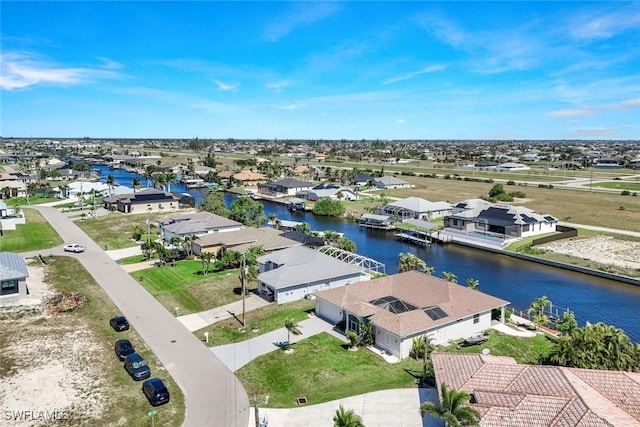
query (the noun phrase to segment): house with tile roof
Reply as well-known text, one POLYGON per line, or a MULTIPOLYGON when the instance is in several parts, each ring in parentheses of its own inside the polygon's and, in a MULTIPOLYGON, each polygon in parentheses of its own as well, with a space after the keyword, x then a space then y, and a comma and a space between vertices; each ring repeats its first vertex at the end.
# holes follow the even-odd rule
POLYGON ((476 354, 456 354, 433 352, 431 356, 437 384, 445 383, 450 388, 467 391, 471 396, 471 406, 477 409, 481 414, 480 427, 523 426, 629 427, 640 425, 640 373, 583 369, 554 366, 517 364, 513 358, 476 354))
POLYGON ((184 237, 194 235, 198 237, 208 234, 229 232, 239 230, 243 228, 243 224, 227 218, 207 212, 198 212, 194 213, 182 214, 159 219, 158 222, 158 229, 162 235, 165 242, 169 243, 174 236, 183 239, 184 237))
POLYGON ((316 315, 332 323, 344 322, 347 330, 359 331, 360 321, 372 322, 374 331, 375 346, 401 359, 408 357, 410 352, 413 338, 421 336, 429 336, 434 344, 444 344, 479 334, 490 329, 493 309, 501 311, 501 319, 504 319, 504 309, 509 302, 475 290, 417 271, 409 271, 333 289, 316 292, 316 315))
POLYGON ((482 233, 506 239, 517 239, 556 231, 557 219, 550 215, 541 215, 530 209, 523 206, 515 206, 504 204, 496 204, 480 199, 472 199, 460 202, 453 206, 452 213, 444 218, 444 231, 461 231, 467 233, 482 233))
POLYGON ((29 275, 26 263, 23 257, 17 253, 2 252, 0 255, 0 304, 12 302, 20 298, 23 298, 29 295, 26 279, 29 275))
POLYGON ((257 258, 259 268, 258 283, 258 290, 261 295, 269 300, 282 303, 298 300, 317 293, 322 290, 341 288, 369 279, 370 275, 361 268, 304 246, 296 246, 267 254, 257 258))
POLYGON ((302 243, 288 238, 284 236, 284 231, 268 227, 261 228, 244 228, 223 233, 210 233, 201 236, 192 243, 193 251, 196 256, 206 252, 210 252, 216 254, 221 250, 232 250, 243 253, 253 246, 257 246, 261 247, 268 252, 284 249, 295 246, 301 246, 302 243))

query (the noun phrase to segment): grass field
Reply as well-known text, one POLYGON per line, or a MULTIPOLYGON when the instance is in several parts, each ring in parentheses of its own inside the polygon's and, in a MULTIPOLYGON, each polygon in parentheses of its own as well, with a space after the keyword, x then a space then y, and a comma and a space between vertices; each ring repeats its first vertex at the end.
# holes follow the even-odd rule
MULTIPOLYGON (((636 182, 620 181, 611 181, 609 182, 600 182, 592 184, 593 187, 599 187, 613 189, 623 190, 627 190, 633 192, 640 192, 640 183, 636 182)), ((586 183, 585 186, 589 186, 586 183)))
POLYGON ((315 305, 314 301, 300 300, 294 302, 283 304, 274 304, 251 311, 247 313, 246 318, 247 327, 245 331, 241 330, 239 322, 232 318, 224 320, 202 329, 194 332, 197 337, 202 337, 205 332, 209 332, 209 346, 214 346, 243 341, 284 327, 285 319, 291 318, 298 322, 304 320, 308 317, 308 312, 314 309, 315 305))
POLYGON ((5 230, 0 241, 0 252, 23 252, 39 250, 45 250, 64 243, 57 233, 45 220, 39 212, 33 209, 23 209, 25 216, 26 223, 17 225, 15 230, 5 230))
MULTIPOLYGON (((44 353, 39 358, 37 354, 23 364, 15 360, 11 362, 11 375, 18 375, 36 369, 45 385, 48 381, 56 381, 57 376, 47 376, 47 369, 56 369, 57 363, 52 362, 39 368, 40 361, 61 353, 70 370, 84 372, 82 383, 91 387, 93 398, 105 406, 100 416, 92 413, 89 396, 82 396, 86 403, 72 408, 69 422, 56 423, 62 425, 110 425, 149 426, 149 418, 147 414, 152 408, 141 391, 142 384, 131 379, 114 353, 113 346, 117 339, 128 338, 149 364, 153 376, 158 376, 166 382, 171 394, 171 402, 156 409, 156 425, 178 426, 182 424, 185 414, 185 403, 181 390, 134 329, 119 334, 109 327, 109 319, 119 311, 106 294, 77 260, 67 257, 47 257, 44 279, 49 286, 58 291, 77 292, 85 297, 84 305, 74 310, 45 317, 34 313, 24 314, 20 321, 20 327, 14 327, 16 317, 0 319, 2 326, 2 339, 0 343, 0 357, 6 346, 29 340, 36 340, 25 350, 32 351, 39 346, 44 353), (64 342, 71 347, 57 348, 60 342, 64 342), (82 367, 74 366, 82 363, 82 367)), ((74 383, 55 387, 50 383, 51 393, 61 387, 66 391, 80 386, 74 383)), ((8 378, 0 372, 0 377, 4 382, 8 378)))
POLYGON ((202 262, 185 260, 177 262, 174 267, 169 264, 159 267, 155 267, 131 273, 134 278, 168 310, 173 313, 177 306, 181 315, 202 311, 230 303, 241 299, 240 283, 237 270, 229 270, 217 273, 209 273, 205 276, 202 275, 202 262))

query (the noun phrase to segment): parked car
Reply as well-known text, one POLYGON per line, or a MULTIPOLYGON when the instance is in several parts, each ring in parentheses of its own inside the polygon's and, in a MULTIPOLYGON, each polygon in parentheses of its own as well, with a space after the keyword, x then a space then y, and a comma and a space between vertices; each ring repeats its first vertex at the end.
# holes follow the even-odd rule
POLYGON ((152 406, 156 406, 168 403, 170 400, 170 395, 165 385, 161 379, 157 378, 153 378, 147 380, 143 383, 142 390, 149 402, 152 406))
POLYGON ((115 342, 114 350, 120 361, 122 361, 129 355, 135 353, 135 349, 128 339, 122 339, 115 342))
POLYGON ((131 354, 126 356, 124 360, 124 367, 126 371, 130 374, 133 379, 137 381, 149 378, 151 373, 149 368, 145 360, 139 354, 135 352, 131 354))
POLYGON ((71 252, 78 253, 83 252, 85 251, 85 247, 81 245, 77 244, 68 244, 63 247, 65 252, 71 252))
POLYGON ((130 326, 127 320, 124 316, 119 315, 114 317, 110 320, 110 325, 114 330, 118 332, 128 330, 130 326))

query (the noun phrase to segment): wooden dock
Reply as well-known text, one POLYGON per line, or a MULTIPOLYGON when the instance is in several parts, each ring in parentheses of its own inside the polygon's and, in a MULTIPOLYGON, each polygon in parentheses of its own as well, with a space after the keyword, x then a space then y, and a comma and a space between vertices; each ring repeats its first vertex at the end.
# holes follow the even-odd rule
POLYGON ((431 243, 431 236, 425 232, 415 231, 404 231, 399 233, 395 233, 395 237, 400 240, 407 241, 416 245, 429 246, 431 243))

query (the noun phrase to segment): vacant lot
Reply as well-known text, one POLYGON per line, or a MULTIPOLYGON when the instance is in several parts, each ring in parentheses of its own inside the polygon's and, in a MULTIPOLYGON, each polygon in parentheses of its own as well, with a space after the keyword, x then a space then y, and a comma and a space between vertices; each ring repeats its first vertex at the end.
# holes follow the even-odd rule
MULTIPOLYGON (((184 401, 181 391, 134 330, 117 333, 108 326, 109 318, 119 312, 104 292, 76 260, 65 257, 47 258, 48 265, 34 264, 30 266, 29 286, 33 298, 46 297, 64 291, 79 293, 85 301, 77 308, 58 313, 44 310, 42 304, 23 307, 7 307, 0 309, 0 367, 0 407, 4 411, 34 411, 49 414, 55 413, 64 420, 55 425, 104 425, 149 426, 148 412, 152 409, 141 391, 141 382, 134 382, 124 370, 114 353, 113 346, 116 339, 127 338, 150 365, 153 374, 166 381, 172 395, 172 402, 157 409, 156 425, 180 425, 184 417, 184 401)), ((51 422, 8 421, 3 414, 3 425, 51 425, 51 422)))
POLYGON ((39 212, 33 209, 24 209, 26 223, 17 225, 15 230, 7 230, 3 232, 2 238, 0 238, 0 252, 24 252, 41 249, 45 249, 60 245, 63 242, 61 238, 45 220, 39 212))

